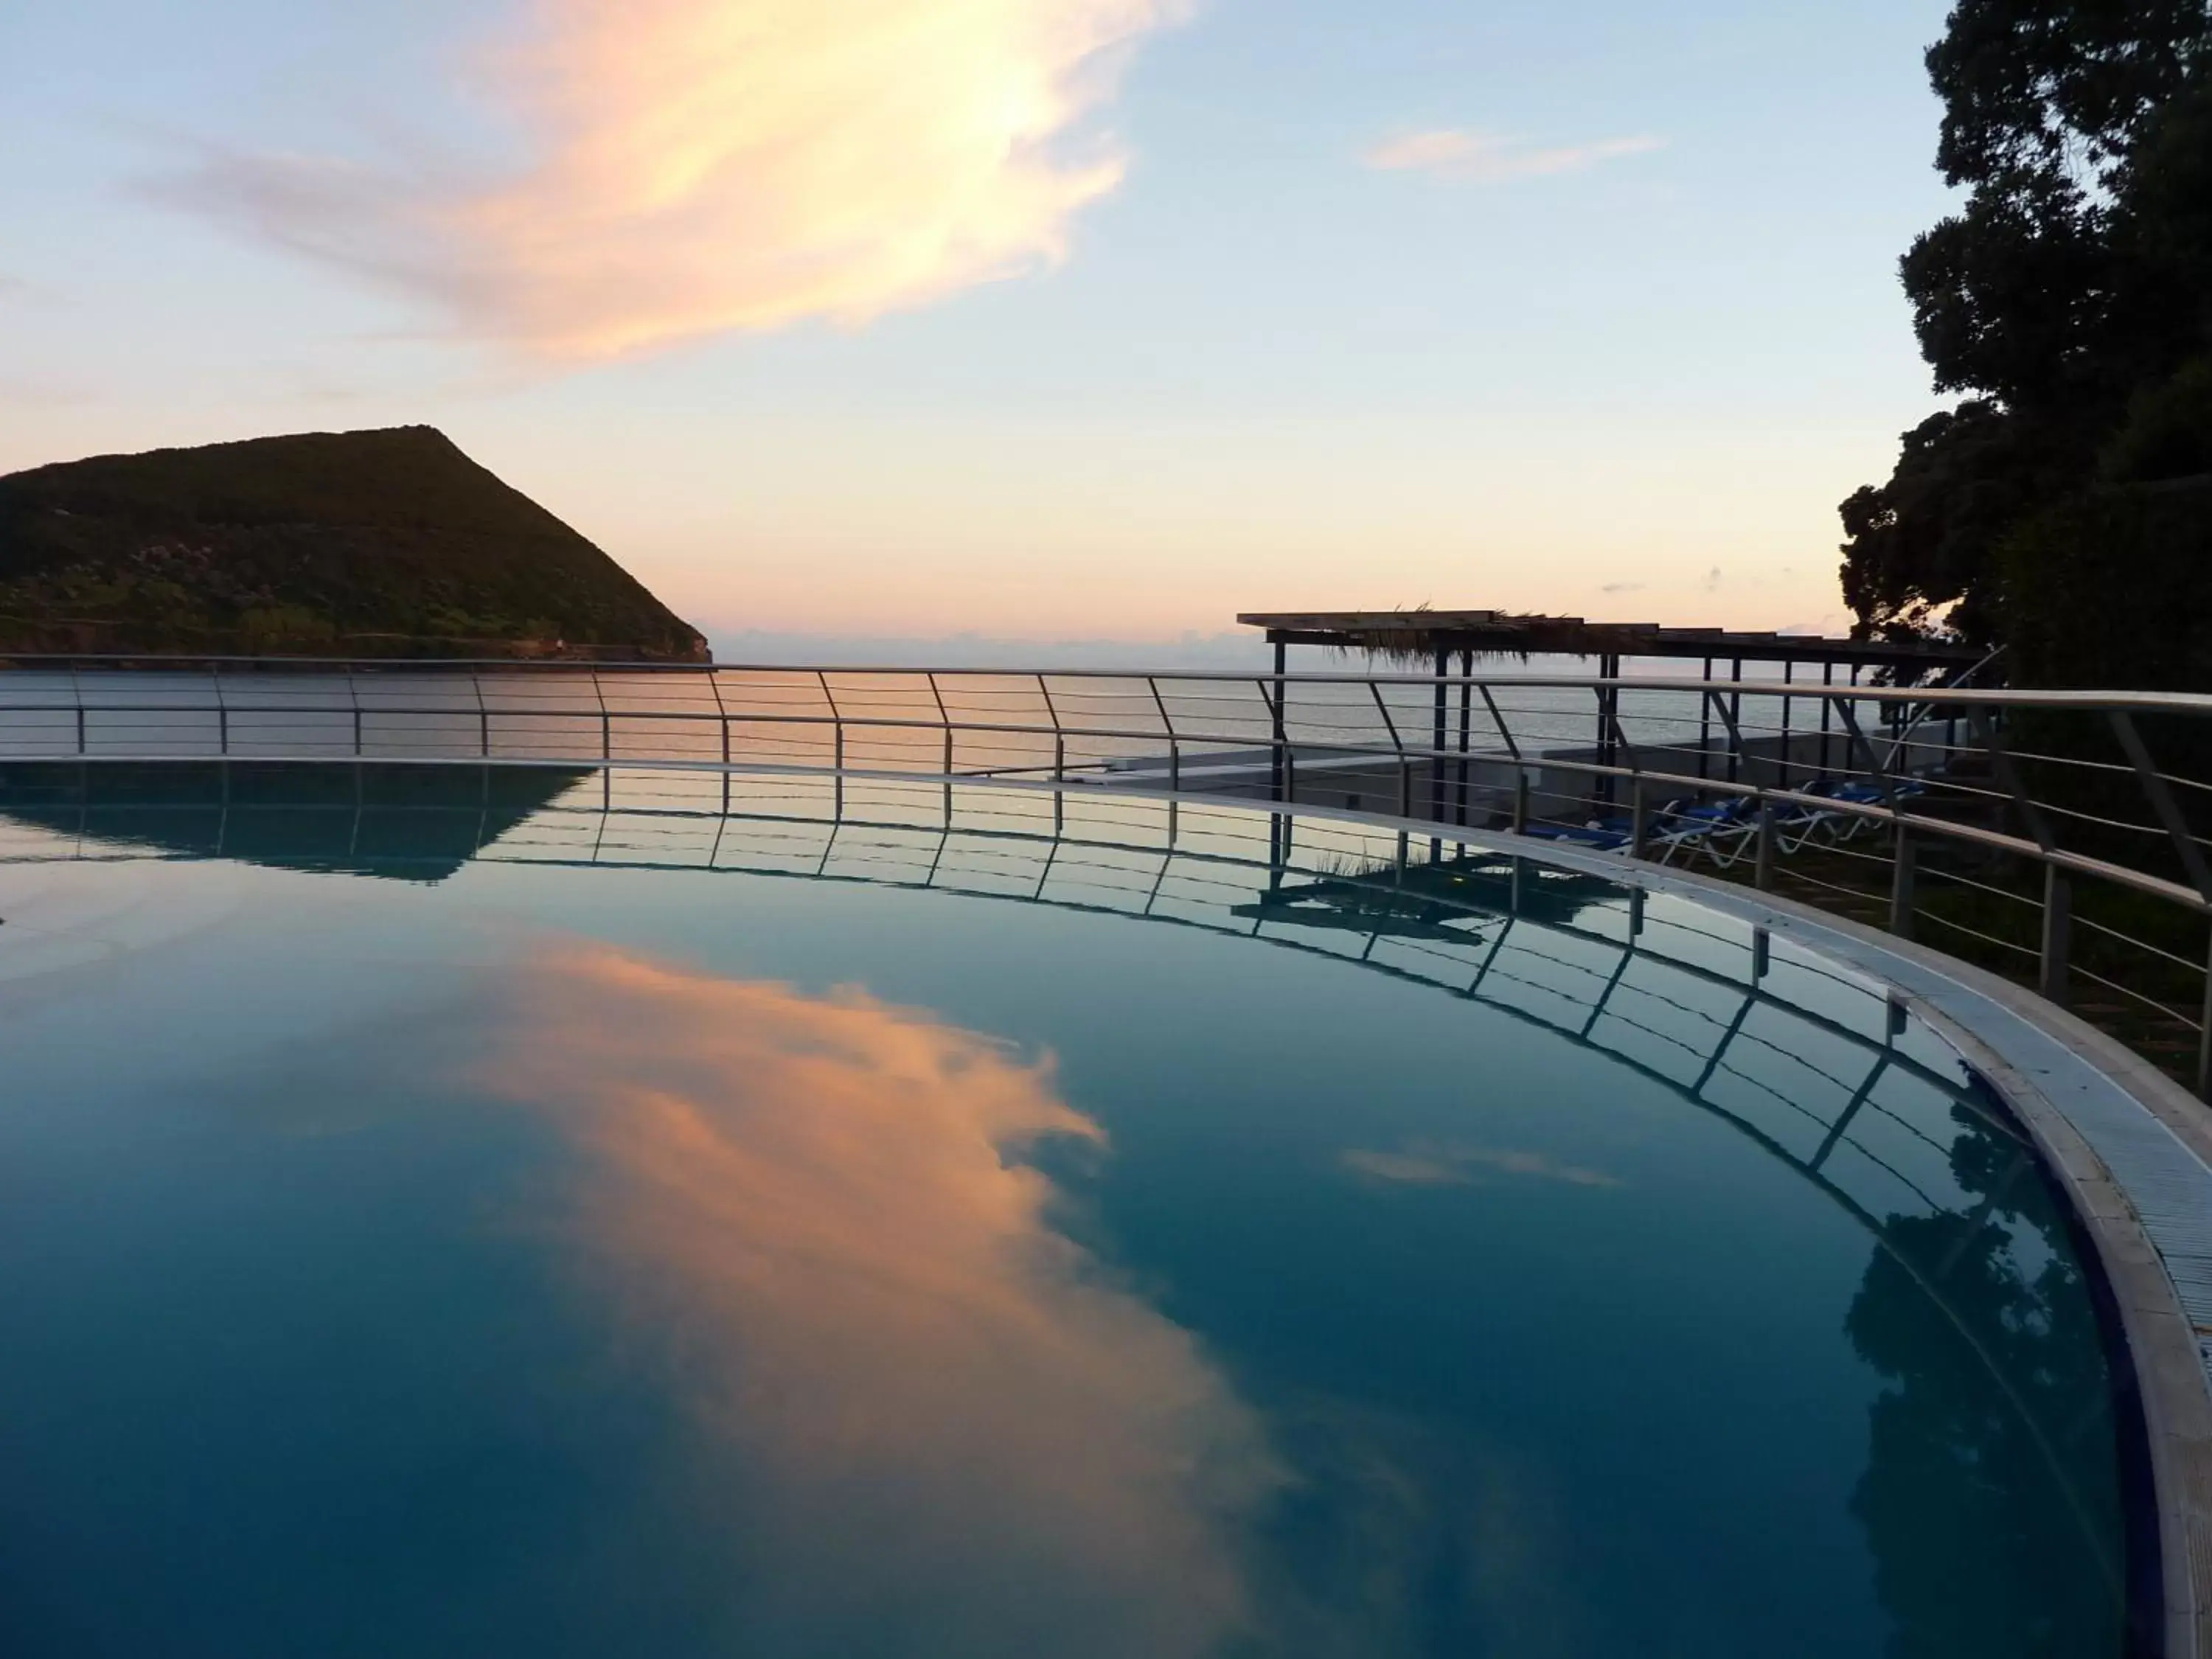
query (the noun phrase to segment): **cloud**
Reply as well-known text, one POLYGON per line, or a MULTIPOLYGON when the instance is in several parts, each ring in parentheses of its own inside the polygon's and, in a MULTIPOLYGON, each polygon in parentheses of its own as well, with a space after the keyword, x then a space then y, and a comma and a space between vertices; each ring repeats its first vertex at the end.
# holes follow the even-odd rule
POLYGON ((1710 568, 1702 583, 1703 590, 1707 592, 1717 592, 1723 586, 1726 579, 1722 567, 1716 566, 1710 568))
POLYGON ((1649 153, 1662 147, 1664 140, 1650 136, 1637 136, 1562 147, 1540 148, 1510 137, 1459 129, 1443 129, 1405 134, 1377 143, 1364 154, 1366 164, 1379 170, 1419 170, 1460 181, 1486 184, 1580 172, 1609 161, 1649 153))
POLYGON ((1473 1184, 1469 1175, 1449 1160, 1413 1154, 1357 1149, 1345 1151, 1340 1159, 1348 1168, 1363 1176, 1393 1183, 1419 1186, 1455 1186, 1473 1184))
POLYGON ((1479 1184, 1484 1173, 1543 1179, 1585 1187, 1615 1188, 1623 1184, 1619 1178, 1599 1170, 1558 1162, 1540 1152, 1466 1146, 1442 1146, 1416 1142, 1399 1152, 1352 1149, 1340 1154, 1340 1161, 1359 1176, 1395 1184, 1423 1186, 1468 1186, 1479 1184))
POLYGON ((852 1627, 858 1609, 896 1618, 904 1644, 918 1653, 1200 1656, 1239 1646, 1266 1613, 1248 1590, 1238 1540, 1243 1522, 1285 1485, 1259 1424, 1194 1341, 1050 1223, 1057 1189, 1023 1154, 1044 1140, 1104 1151, 1102 1130, 1057 1096, 1048 1065, 1026 1063, 986 1038, 852 992, 817 999, 779 984, 726 981, 593 946, 534 963, 483 1075, 496 1091, 551 1117, 581 1156, 575 1188, 550 1207, 629 1350, 653 1369, 714 1457, 734 1559, 762 1630, 852 1627))
POLYGON ((461 333, 552 360, 584 361, 631 356, 726 331, 770 330, 813 318, 851 326, 976 284, 1033 271, 1064 258, 1073 216, 1121 183, 1124 158, 1085 127, 1115 94, 1119 68, 1140 40, 1182 15, 1184 0, 532 0, 527 34, 492 55, 482 79, 500 113, 525 134, 526 162, 505 176, 471 179, 421 167, 399 172, 315 155, 219 155, 151 188, 164 198, 434 305, 461 333))
POLYGON ((1642 591, 1648 584, 1638 580, 1621 580, 1601 585, 1599 591, 1602 593, 1611 595, 1642 591))

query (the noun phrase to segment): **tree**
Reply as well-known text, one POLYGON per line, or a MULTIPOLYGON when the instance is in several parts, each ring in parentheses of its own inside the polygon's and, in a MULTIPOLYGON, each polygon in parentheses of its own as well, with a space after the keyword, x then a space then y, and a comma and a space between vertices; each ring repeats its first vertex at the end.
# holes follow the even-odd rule
MULTIPOLYGON (((1899 264, 1920 345, 1937 390, 1972 395, 1906 434, 1894 475, 1845 501, 1844 587, 1862 636, 1899 636, 1942 630, 1980 644, 2063 631, 2063 617, 2029 617, 2024 608, 2068 584, 2012 579, 2015 551, 2066 521, 2130 524, 2143 515, 2117 508, 2082 517, 2092 496, 2212 472, 2212 4, 2206 0, 1960 0, 1926 63, 1944 109, 1936 164, 1948 182, 1967 191, 1960 211, 1921 234, 1899 264)), ((2116 543, 2078 553, 2093 568, 2069 580, 2130 569, 2134 548, 2116 543)), ((2170 510, 2159 521, 2158 552, 2175 545, 2170 510)))

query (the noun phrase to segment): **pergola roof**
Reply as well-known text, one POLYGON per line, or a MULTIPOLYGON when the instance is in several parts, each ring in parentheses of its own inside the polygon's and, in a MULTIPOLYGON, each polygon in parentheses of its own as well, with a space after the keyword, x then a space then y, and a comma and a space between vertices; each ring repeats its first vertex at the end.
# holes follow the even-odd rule
POLYGON ((1595 657, 1632 656, 1895 665, 1971 665, 1984 654, 1972 647, 1945 644, 1858 641, 1776 632, 1671 627, 1645 623, 1594 623, 1580 617, 1519 614, 1492 610, 1423 611, 1241 614, 1238 623, 1264 629, 1270 643, 1314 645, 1358 651, 1424 655, 1438 652, 1537 653, 1595 657))

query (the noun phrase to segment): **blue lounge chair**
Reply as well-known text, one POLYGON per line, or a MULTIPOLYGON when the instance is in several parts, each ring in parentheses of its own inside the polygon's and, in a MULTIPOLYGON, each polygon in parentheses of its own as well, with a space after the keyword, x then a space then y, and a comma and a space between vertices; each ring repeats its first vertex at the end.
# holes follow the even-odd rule
POLYGON ((1546 824, 1529 824, 1521 832, 1527 837, 1585 847, 1601 851, 1620 851, 1628 847, 1632 837, 1627 830, 1611 827, 1601 821, 1583 826, 1546 824))
MULTIPOLYGON (((1869 806, 1885 805, 1889 798, 1877 784, 1855 780, 1843 780, 1812 791, 1838 801, 1869 806)), ((1797 841, 1800 847, 1814 830, 1822 830, 1832 845, 1852 839, 1876 822, 1863 814, 1847 812, 1826 813, 1826 823, 1812 825, 1797 841)), ((1925 794, 1926 785, 1916 777, 1893 777, 1890 786, 1899 801, 1925 794)))
POLYGON ((1756 805, 1748 796, 1724 801, 1688 805, 1673 805, 1662 810, 1655 831, 1648 837, 1648 847, 1657 850, 1658 862, 1669 863, 1679 851, 1688 859, 1702 849, 1720 867, 1728 867, 1740 856, 1742 845, 1755 830, 1756 805))

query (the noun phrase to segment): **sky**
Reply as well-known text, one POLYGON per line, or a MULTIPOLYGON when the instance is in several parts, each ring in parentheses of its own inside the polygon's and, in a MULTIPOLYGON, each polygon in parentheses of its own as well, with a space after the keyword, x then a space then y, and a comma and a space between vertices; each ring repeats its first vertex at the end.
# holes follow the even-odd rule
POLYGON ((1896 256, 1948 203, 1930 164, 1938 114, 1919 58, 1943 26, 1943 0, 10 0, 0 8, 0 467, 262 434, 427 422, 593 539, 716 639, 1193 642, 1257 610, 1488 606, 1620 620, 1841 631, 1836 502, 1888 471, 1899 434, 1936 406, 1896 280, 1896 256))

